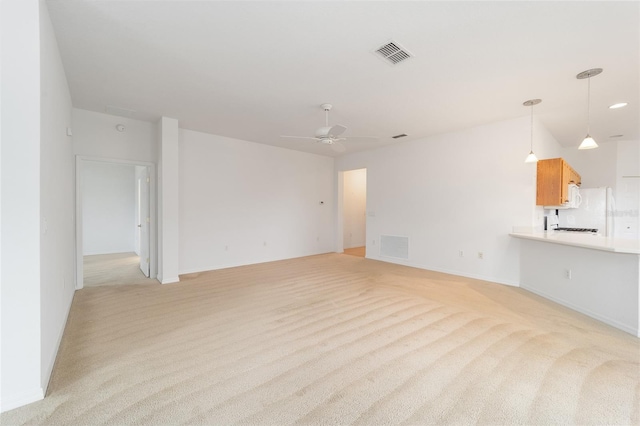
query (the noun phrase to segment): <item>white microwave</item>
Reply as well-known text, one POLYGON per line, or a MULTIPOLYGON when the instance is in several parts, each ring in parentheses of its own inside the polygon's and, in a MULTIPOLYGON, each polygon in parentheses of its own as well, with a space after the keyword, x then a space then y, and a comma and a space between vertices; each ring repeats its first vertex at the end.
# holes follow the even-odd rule
POLYGON ((568 185, 568 201, 558 206, 545 206, 542 208, 549 209, 565 209, 578 208, 582 202, 582 198, 580 194, 580 190, 578 186, 572 183, 568 185))

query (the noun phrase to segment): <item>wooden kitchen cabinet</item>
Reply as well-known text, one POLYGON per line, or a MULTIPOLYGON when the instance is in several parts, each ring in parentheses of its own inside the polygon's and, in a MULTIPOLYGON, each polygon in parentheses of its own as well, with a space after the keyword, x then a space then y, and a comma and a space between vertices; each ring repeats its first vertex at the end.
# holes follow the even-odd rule
POLYGON ((581 177, 564 159, 560 158, 541 160, 537 162, 537 183, 536 204, 546 206, 559 206, 568 201, 569 196, 568 187, 570 183, 581 185, 581 177))

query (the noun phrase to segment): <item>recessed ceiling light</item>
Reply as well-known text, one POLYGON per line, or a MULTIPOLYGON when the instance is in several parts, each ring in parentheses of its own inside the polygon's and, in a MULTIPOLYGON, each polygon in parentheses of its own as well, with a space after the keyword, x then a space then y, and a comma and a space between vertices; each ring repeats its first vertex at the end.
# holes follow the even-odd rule
POLYGON ((616 103, 608 107, 611 109, 615 109, 624 107, 628 105, 628 103, 624 102, 620 102, 622 103, 616 103))
POLYGON ((619 138, 625 136, 621 134, 615 134, 617 135, 612 135, 608 137, 610 138, 619 138))

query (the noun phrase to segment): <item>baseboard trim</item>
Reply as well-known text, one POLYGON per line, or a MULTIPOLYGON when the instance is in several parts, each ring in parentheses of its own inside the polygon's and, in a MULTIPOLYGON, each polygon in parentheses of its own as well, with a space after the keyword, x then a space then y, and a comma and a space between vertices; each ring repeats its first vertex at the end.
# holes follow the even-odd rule
POLYGON ((7 398, 3 398, 0 401, 0 412, 4 412, 38 401, 44 399, 45 391, 41 388, 28 391, 22 393, 18 395, 7 398))
MULTIPOLYGON (((503 280, 492 277, 465 273, 458 271, 434 267, 427 265, 418 265, 396 259, 386 258, 374 258, 366 256, 367 259, 396 264, 426 270, 438 272, 469 278, 485 281, 493 283, 515 287, 520 287, 519 282, 510 280, 503 280)), ((330 252, 316 253, 290 258, 274 259, 251 263, 232 264, 220 265, 212 265, 204 267, 184 269, 179 271, 180 275, 204 272, 237 267, 278 261, 331 253, 341 253, 343 252, 330 252)), ((164 284, 164 280, 160 281, 164 284)))
POLYGON ((426 269, 432 270, 438 272, 446 273, 451 275, 455 275, 479 280, 513 287, 521 287, 517 281, 506 280, 502 280, 494 277, 485 276, 477 274, 473 274, 463 273, 459 271, 450 270, 439 268, 435 268, 427 267, 426 269))
POLYGON ((180 282, 179 276, 175 276, 177 277, 165 278, 161 278, 163 279, 159 282, 162 284, 167 284, 176 283, 180 282))
POLYGON ((212 265, 200 267, 184 269, 179 270, 179 275, 184 275, 218 270, 238 267, 245 266, 256 265, 265 263, 276 262, 284 260, 289 260, 302 258, 306 257, 332 253, 337 253, 333 251, 326 251, 328 252, 311 253, 293 257, 287 257, 270 259, 247 263, 234 263, 219 265, 212 265))
POLYGON ((66 310, 65 317, 58 335, 54 352, 53 351, 52 357, 49 361, 42 381, 44 396, 48 388, 59 350, 62 339, 65 331, 74 297, 75 297, 75 289, 70 299, 66 310))
POLYGON ((368 259, 397 264, 410 267, 437 272, 474 279, 514 287, 520 287, 520 283, 516 281, 499 279, 495 277, 485 276, 477 274, 472 274, 450 269, 436 267, 429 265, 415 264, 408 262, 398 261, 394 259, 384 257, 380 258, 375 258, 367 257, 368 259))
POLYGON ((603 315, 597 313, 585 308, 583 308, 567 301, 550 295, 542 291, 523 285, 522 284, 521 288, 544 298, 552 301, 573 310, 588 316, 599 321, 640 338, 640 329, 628 325, 603 315))

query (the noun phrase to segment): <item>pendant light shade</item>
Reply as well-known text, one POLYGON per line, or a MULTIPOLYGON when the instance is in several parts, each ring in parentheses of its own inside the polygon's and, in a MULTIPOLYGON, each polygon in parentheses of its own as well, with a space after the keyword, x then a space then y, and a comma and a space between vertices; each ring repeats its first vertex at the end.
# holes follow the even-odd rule
POLYGON ((582 150, 598 148, 596 141, 590 136, 590 78, 594 76, 598 75, 604 71, 600 68, 595 68, 593 69, 587 70, 580 73, 575 77, 578 79, 588 79, 587 114, 587 135, 579 146, 578 149, 582 150))
POLYGON ((531 107, 531 129, 530 148, 530 152, 526 158, 524 163, 537 163, 538 159, 533 151, 533 106, 538 104, 542 102, 541 99, 532 99, 527 101, 522 104, 525 106, 531 107))
POLYGON ((589 135, 587 135, 580 145, 578 149, 582 150, 591 149, 597 148, 598 146, 594 139, 589 135))

